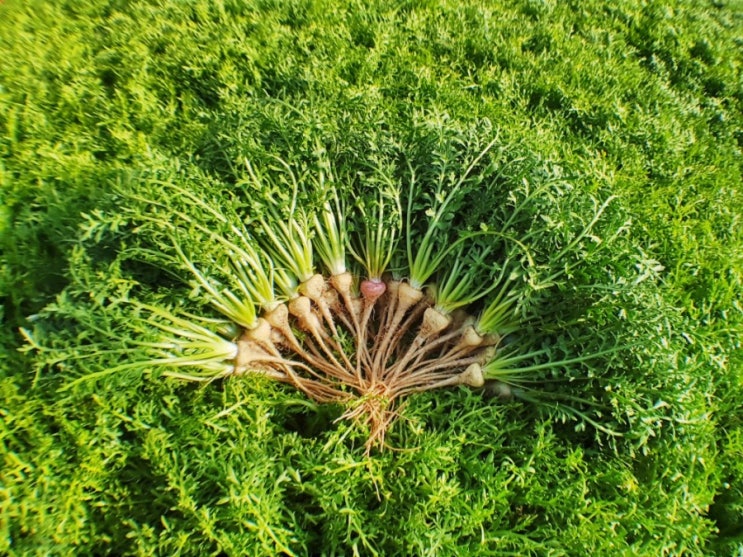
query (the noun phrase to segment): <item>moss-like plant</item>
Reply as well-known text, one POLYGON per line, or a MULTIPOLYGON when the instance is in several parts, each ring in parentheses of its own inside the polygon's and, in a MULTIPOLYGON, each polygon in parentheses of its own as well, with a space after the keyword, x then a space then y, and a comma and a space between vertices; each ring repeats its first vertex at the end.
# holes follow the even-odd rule
MULTIPOLYGON (((608 2, 472 1, 409 2, 263 1, 54 2, 0 1, 0 195, 0 453, 0 555, 404 555, 516 554, 521 555, 735 555, 743 542, 743 364, 741 135, 743 114, 740 2, 643 1, 608 2), (244 329, 224 319, 174 248, 175 243, 209 284, 241 296, 234 261, 258 285, 238 231, 243 226, 274 292, 252 294, 257 316, 297 294, 298 282, 263 251, 260 219, 287 214, 293 186, 271 153, 287 161, 301 186, 297 206, 322 220, 324 203, 346 219, 338 228, 356 239, 361 228, 356 197, 370 210, 385 180, 401 189, 402 221, 406 220, 409 160, 416 173, 410 233, 403 227, 387 271, 397 280, 409 278, 406 239, 418 250, 440 182, 444 196, 496 132, 502 139, 472 171, 436 235, 451 243, 472 232, 489 232, 459 244, 422 287, 440 299, 456 261, 466 271, 485 247, 492 246, 472 293, 497 284, 490 294, 450 313, 475 316, 470 334, 500 331, 501 360, 531 353, 513 368, 556 363, 474 390, 456 386, 406 397, 385 442, 405 449, 363 456, 364 432, 349 420, 332 423, 343 411, 252 372, 234 373, 234 361, 222 359, 228 379, 186 383, 161 374, 202 372, 199 367, 141 363, 170 356, 144 344, 178 338, 153 323, 174 324, 131 300, 197 324, 233 344, 244 329), (555 259, 612 193, 618 196, 575 250, 555 259), (582 362, 558 365, 620 343, 634 348, 582 362), (242 162, 247 158, 272 187, 254 189, 242 162), (73 379, 130 364, 136 365, 65 390, 73 379), (568 408, 624 435, 609 438, 568 408), (614 242, 610 237, 630 218, 632 223, 614 242), (23 343, 18 328, 27 329, 35 344, 23 343)), ((353 299, 365 274, 348 251, 333 272, 312 236, 314 271, 348 281, 353 299)), ((355 334, 334 314, 343 353, 354 354, 355 334)))

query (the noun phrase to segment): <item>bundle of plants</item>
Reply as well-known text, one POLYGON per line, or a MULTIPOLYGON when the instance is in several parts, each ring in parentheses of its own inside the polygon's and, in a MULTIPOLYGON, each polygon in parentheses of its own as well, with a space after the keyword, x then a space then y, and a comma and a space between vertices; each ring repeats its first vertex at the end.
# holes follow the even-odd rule
MULTIPOLYGON (((534 342, 532 331, 539 317, 529 296, 547 288, 581 261, 570 254, 581 249, 611 200, 590 200, 593 210, 560 248, 548 256, 560 265, 540 266, 527 244, 553 224, 548 220, 518 237, 513 234, 514 223, 530 218, 555 183, 509 192, 507 212, 500 229, 483 225, 476 229, 454 222, 466 197, 493 186, 482 179, 499 180, 492 168, 500 163, 494 140, 453 173, 449 162, 436 169, 419 169, 408 163, 392 170, 371 164, 352 185, 334 176, 328 164, 299 173, 280 159, 260 170, 246 161, 244 178, 225 195, 211 199, 206 188, 199 194, 172 181, 149 180, 135 188, 121 190, 123 213, 108 217, 106 227, 118 229, 117 218, 126 222, 127 234, 148 240, 122 251, 128 257, 156 265, 192 287, 191 296, 200 302, 195 312, 164 302, 133 301, 129 292, 109 303, 126 309, 127 334, 96 328, 111 340, 106 352, 120 354, 119 363, 83 375, 64 388, 108 376, 136 371, 189 381, 209 382, 222 378, 263 376, 295 387, 314 401, 344 405, 343 418, 356 420, 368 428, 367 450, 384 443, 385 434, 398 414, 400 400, 413 393, 458 386, 483 388, 503 399, 546 400, 537 385, 542 374, 614 352, 616 347, 554 359, 554 350, 534 342)), ((603 428, 572 405, 560 405, 571 414, 603 428)))

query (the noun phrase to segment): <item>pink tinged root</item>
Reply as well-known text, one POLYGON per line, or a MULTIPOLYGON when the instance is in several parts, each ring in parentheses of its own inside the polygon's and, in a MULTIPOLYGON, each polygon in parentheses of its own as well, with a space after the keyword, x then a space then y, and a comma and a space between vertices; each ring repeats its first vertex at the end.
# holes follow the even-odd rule
POLYGON ((384 294, 387 288, 385 283, 378 279, 368 279, 361 282, 360 289, 362 295, 367 304, 372 304, 384 294))

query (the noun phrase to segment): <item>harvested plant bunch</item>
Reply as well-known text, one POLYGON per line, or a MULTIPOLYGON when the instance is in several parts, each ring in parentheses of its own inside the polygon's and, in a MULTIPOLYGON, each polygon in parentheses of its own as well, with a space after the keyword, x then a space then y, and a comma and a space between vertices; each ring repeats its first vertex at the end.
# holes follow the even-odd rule
MULTIPOLYGON (((157 330, 157 337, 131 342, 146 357, 79 378, 78 382, 133 369, 164 368, 161 374, 179 379, 201 381, 258 374, 292 385, 314 400, 345 405, 345 416, 368 426, 367 450, 382 444, 400 399, 412 393, 460 385, 478 389, 489 383, 498 397, 537 400, 539 396, 531 385, 536 373, 613 352, 613 348, 558 361, 539 361, 548 352, 521 341, 516 335, 533 317, 522 285, 534 291, 548 287, 576 263, 567 261, 538 285, 532 271, 537 265, 527 243, 530 235, 515 238, 510 227, 522 211, 541 197, 538 187, 513 200, 502 229, 481 228, 454 235, 451 224, 464 195, 479 185, 477 173, 492 159, 493 140, 453 180, 447 167, 432 181, 429 168, 420 173, 408 164, 407 188, 379 170, 371 184, 358 184, 353 193, 345 194, 329 171, 297 177, 284 161, 260 173, 248 163, 243 189, 284 193, 269 196, 258 217, 251 220, 239 203, 221 203, 166 182, 157 185, 169 201, 152 194, 127 194, 138 233, 151 233, 164 250, 140 249, 136 253, 190 283, 194 295, 220 313, 220 318, 201 317, 164 307, 136 303, 136 330, 157 330), (319 203, 299 202, 302 196, 320 196, 319 203)), ((589 234, 611 199, 595 204, 590 217, 555 256, 562 259, 589 234)))

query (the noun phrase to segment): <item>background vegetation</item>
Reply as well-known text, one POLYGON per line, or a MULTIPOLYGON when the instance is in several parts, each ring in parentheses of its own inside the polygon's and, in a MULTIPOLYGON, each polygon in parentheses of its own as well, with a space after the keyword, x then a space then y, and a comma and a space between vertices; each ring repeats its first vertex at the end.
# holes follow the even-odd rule
MULTIPOLYGON (((16 555, 394 555, 741 555, 743 550, 743 359, 741 355, 741 147, 743 143, 743 5, 732 1, 554 2, 549 0, 344 2, 331 0, 7 2, 0 5, 0 306, 2 354, 0 361, 0 551, 16 555), (610 245, 548 294, 555 335, 622 335, 644 341, 606 369, 597 361, 563 391, 599 399, 608 409, 603 418, 624 434, 616 438, 565 420, 544 406, 501 402, 464 388, 412 397, 389 437, 395 449, 364 458, 363 433, 335 420, 339 409, 314 406, 293 390, 265 382, 230 381, 201 388, 172 382, 125 377, 75 391, 59 392, 66 380, 102 363, 57 363, 58 352, 29 350, 19 327, 65 353, 92 343, 90 325, 127 319, 110 301, 131 291, 168 298, 185 294, 174 279, 123 255, 133 242, 117 191, 166 178, 198 191, 221 191, 238 185, 244 159, 267 161, 270 153, 310 168, 322 156, 348 171, 402 152, 422 165, 445 147, 465 166, 471 137, 486 142, 496 134, 507 148, 500 186, 465 198, 460 226, 497 221, 507 191, 553 179, 573 192, 565 199, 546 199, 534 218, 554 223, 556 233, 582 215, 580 192, 619 196, 598 235, 624 230, 610 245)), ((253 192, 256 208, 267 192, 253 192)))

